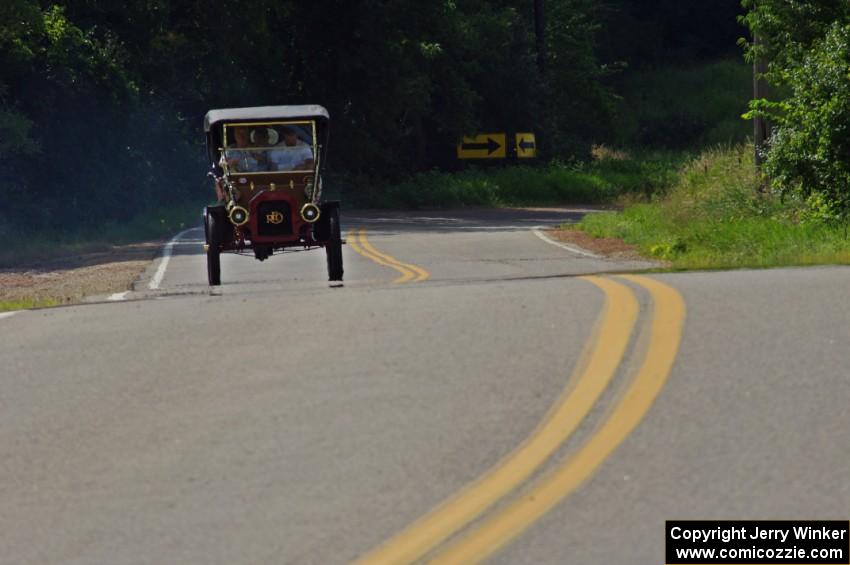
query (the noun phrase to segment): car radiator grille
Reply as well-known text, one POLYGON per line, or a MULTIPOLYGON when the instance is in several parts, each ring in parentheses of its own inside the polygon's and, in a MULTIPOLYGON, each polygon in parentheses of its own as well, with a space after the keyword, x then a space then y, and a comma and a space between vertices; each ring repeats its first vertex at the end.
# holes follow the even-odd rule
POLYGON ((265 201, 260 203, 257 207, 257 223, 258 235, 263 236, 269 236, 288 235, 292 234, 292 222, 291 209, 289 203, 285 201, 275 200, 277 201, 265 201))

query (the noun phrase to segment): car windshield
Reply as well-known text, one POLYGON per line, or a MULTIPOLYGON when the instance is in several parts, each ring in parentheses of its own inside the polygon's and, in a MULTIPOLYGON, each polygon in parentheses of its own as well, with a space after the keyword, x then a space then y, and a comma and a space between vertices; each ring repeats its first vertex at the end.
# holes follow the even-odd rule
POLYGON ((257 173, 303 171, 313 171, 316 143, 315 122, 277 122, 244 124, 236 123, 224 125, 224 145, 223 158, 230 172, 247 173, 257 173))

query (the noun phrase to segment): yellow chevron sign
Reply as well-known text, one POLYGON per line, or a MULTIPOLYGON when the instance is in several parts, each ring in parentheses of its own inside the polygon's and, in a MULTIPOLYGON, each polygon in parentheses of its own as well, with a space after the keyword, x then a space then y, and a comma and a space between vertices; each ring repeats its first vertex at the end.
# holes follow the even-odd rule
POLYGON ((501 159, 506 157, 506 141, 507 137, 505 133, 493 133, 489 134, 481 134, 471 137, 464 137, 457 147, 457 155, 458 159, 501 159))
POLYGON ((536 145, 536 138, 534 133, 517 133, 515 138, 517 157, 520 158, 534 158, 537 156, 536 145))

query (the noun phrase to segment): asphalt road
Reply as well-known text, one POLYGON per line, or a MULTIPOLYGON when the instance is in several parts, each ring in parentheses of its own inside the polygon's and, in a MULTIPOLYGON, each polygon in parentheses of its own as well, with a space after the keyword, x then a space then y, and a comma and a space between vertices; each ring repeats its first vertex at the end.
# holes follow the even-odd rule
POLYGON ((649 266, 594 258, 547 242, 534 228, 576 219, 581 210, 550 210, 348 214, 343 219, 345 284, 328 285, 323 250, 277 255, 262 263, 247 257, 222 257, 222 288, 209 290, 200 229, 183 233, 128 294, 91 304, 17 313, 0 319, 0 560, 4 563, 383 563, 420 561, 518 563, 663 563, 665 519, 843 519, 850 515, 850 306, 846 267, 620 276, 649 266))

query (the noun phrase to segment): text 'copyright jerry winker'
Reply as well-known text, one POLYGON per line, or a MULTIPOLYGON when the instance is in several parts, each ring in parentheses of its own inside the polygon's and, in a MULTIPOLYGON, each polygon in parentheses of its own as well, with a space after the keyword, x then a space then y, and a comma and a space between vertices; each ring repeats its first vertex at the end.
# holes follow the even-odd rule
POLYGON ((806 565, 850 565, 850 522, 844 521, 666 521, 666 565, 736 564, 747 565, 797 564, 806 565))

